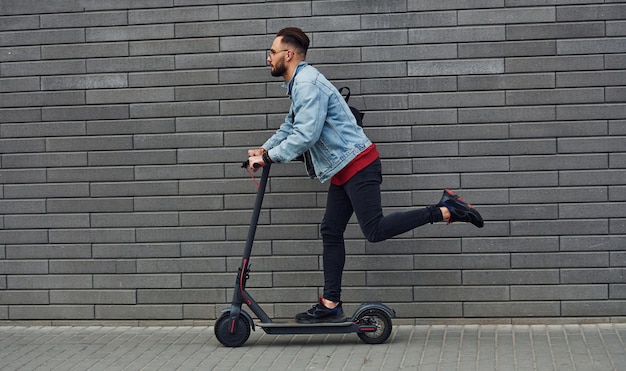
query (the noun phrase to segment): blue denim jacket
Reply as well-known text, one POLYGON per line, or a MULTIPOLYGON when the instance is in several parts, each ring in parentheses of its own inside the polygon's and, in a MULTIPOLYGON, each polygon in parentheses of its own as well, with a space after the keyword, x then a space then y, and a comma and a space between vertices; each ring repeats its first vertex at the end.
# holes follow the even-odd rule
POLYGON ((291 99, 290 111, 276 133, 265 142, 262 147, 266 149, 270 158, 275 162, 281 163, 291 161, 309 149, 317 177, 322 183, 328 180, 343 168, 361 152, 373 144, 358 125, 345 100, 334 86, 315 68, 303 61, 297 67, 293 77, 285 86, 291 99))

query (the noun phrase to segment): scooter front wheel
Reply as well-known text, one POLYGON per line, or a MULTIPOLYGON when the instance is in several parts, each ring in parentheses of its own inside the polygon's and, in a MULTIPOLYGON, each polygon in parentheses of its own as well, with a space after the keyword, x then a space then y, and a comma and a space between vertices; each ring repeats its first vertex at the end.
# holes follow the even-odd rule
POLYGON ((358 337, 366 344, 383 344, 388 338, 392 331, 392 321, 390 316, 383 310, 375 308, 371 308, 366 310, 358 315, 357 319, 359 324, 375 326, 377 330, 357 333, 358 337))
POLYGON ((235 324, 234 331, 231 333, 232 322, 230 316, 230 312, 226 312, 217 320, 214 329, 215 336, 222 345, 229 347, 238 347, 244 344, 249 338, 251 331, 251 326, 246 318, 240 314, 238 319, 235 324))

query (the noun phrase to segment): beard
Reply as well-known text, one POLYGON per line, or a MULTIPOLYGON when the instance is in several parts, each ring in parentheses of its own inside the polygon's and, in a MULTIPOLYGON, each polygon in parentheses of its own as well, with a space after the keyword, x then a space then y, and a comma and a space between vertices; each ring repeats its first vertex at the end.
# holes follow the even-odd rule
POLYGON ((284 75, 285 74, 287 69, 286 68, 284 62, 282 63, 278 62, 280 63, 275 64, 273 69, 271 71, 271 75, 275 77, 279 77, 284 75))

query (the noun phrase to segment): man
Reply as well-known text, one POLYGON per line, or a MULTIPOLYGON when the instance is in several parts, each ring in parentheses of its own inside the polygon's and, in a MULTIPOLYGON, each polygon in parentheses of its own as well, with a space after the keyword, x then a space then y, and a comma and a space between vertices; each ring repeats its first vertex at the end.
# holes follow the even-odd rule
POLYGON ((368 241, 379 242, 425 224, 445 221, 449 224, 458 221, 469 222, 482 229, 484 223, 479 213, 450 190, 445 190, 439 203, 425 208, 395 213, 384 216, 382 210, 380 188, 382 182, 381 165, 377 149, 357 123, 346 102, 336 88, 316 69, 305 62, 310 40, 301 29, 290 27, 278 32, 268 53, 267 62, 273 76, 283 78, 291 100, 290 111, 281 127, 259 148, 248 150, 250 168, 273 162, 282 163, 290 161, 308 151, 318 179, 322 182, 330 181, 325 214, 321 223, 321 233, 323 241, 324 291, 317 304, 307 311, 296 315, 296 320, 301 323, 338 322, 346 320, 341 307, 341 282, 345 259, 344 231, 352 214, 356 213, 359 224, 368 241))

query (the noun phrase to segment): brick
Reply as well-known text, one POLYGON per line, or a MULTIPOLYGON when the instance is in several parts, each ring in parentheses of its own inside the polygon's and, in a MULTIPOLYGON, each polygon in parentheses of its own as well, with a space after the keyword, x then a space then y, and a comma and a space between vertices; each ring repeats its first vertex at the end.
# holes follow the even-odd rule
POLYGON ((110 12, 85 12, 61 14, 45 14, 40 16, 41 28, 57 28, 80 27, 107 26, 126 25, 128 22, 127 11, 112 11, 110 12))
MULTIPOLYGON (((134 165, 138 166, 142 165, 161 164, 172 164, 176 163, 176 153, 172 150, 131 150, 127 151, 104 151, 88 152, 88 164, 91 166, 103 166, 126 165, 134 165)), ((145 180, 146 178, 137 177, 138 180, 145 180)), ((172 170, 169 166, 164 168, 172 170)))
POLYGON ((544 188, 519 188, 510 190, 510 202, 515 203, 536 203, 555 202, 559 203, 566 202, 580 202, 607 201, 607 191, 605 187, 590 187, 544 188))
POLYGON ((41 47, 41 57, 44 59, 57 59, 80 58, 114 57, 128 56, 129 55, 127 42, 118 42, 116 43, 91 43, 67 45, 49 45, 41 47))
POLYGON ((595 220, 569 220, 523 221, 516 221, 511 223, 511 234, 516 236, 529 235, 549 235, 553 234, 568 235, 606 234, 608 231, 608 225, 607 221, 599 219, 595 220))
POLYGON ((94 318, 94 312, 93 305, 40 305, 24 306, 17 305, 9 307, 9 320, 34 320, 57 319, 89 320, 94 318))
POLYGON ((170 213, 107 213, 105 214, 93 214, 90 219, 91 223, 91 227, 98 228, 131 227, 169 226, 178 226, 178 218, 176 214, 170 213))
POLYGON ((469 92, 465 93, 441 93, 409 94, 409 108, 434 108, 457 107, 492 106, 503 106, 505 103, 505 97, 503 92, 469 92))
POLYGON ((152 319, 182 319, 182 305, 109 305, 99 304, 95 306, 95 319, 115 319, 119 320, 124 319, 141 319, 145 320, 152 319))
POLYGON ((566 153, 576 153, 585 152, 589 153, 598 152, 616 152, 623 151, 626 146, 624 142, 625 137, 612 136, 610 137, 597 137, 575 138, 566 138, 560 139, 558 144, 559 152, 566 153))
POLYGON ((236 86, 213 86, 191 87, 184 87, 176 88, 176 100, 182 101, 205 100, 236 99, 251 98, 256 97, 261 98, 265 98, 266 94, 266 84, 240 84, 236 86))
POLYGON ((207 271, 214 272, 226 272, 226 263, 224 258, 203 258, 193 257, 195 258, 165 259, 142 259, 137 262, 137 272, 141 274, 148 273, 183 273, 198 272, 202 273, 207 271))
POLYGON ((343 14, 360 13, 370 13, 374 12, 379 13, 391 13, 404 12, 407 10, 405 1, 396 0, 392 0, 382 3, 369 0, 359 2, 354 6, 348 6, 349 1, 320 1, 313 3, 313 15, 343 14))
POLYGON ((518 8, 496 9, 474 10, 460 10, 458 13, 458 25, 471 24, 500 24, 525 23, 554 22, 556 19, 556 12, 554 7, 533 7, 531 8, 518 8))
POLYGON ((84 244, 66 245, 43 244, 45 245, 14 245, 6 247, 6 259, 44 259, 91 258, 91 246, 84 244))
POLYGON ((548 106, 529 106, 523 107, 467 108, 463 108, 459 109, 459 123, 498 122, 516 122, 543 121, 554 120, 556 116, 555 108, 548 106))
POLYGON ((488 157, 480 158, 474 157, 470 158, 466 157, 453 157, 451 158, 417 159, 413 159, 413 168, 415 173, 439 173, 458 172, 503 171, 509 170, 509 162, 508 158, 502 157, 498 158, 494 157, 488 157))
MULTIPOLYGON (((609 298, 614 299, 622 299, 626 298, 626 285, 620 284, 611 284, 613 285, 609 285, 609 298)), ((596 298, 589 298, 592 299, 598 299, 596 298)))
POLYGON ((608 164, 608 160, 606 155, 548 155, 544 156, 516 156, 511 158, 510 169, 516 171, 541 170, 574 169, 593 169, 606 168, 608 164))
POLYGON ((174 24, 164 24, 162 25, 136 26, 106 27, 100 27, 86 28, 85 33, 85 41, 90 42, 117 41, 132 40, 159 39, 166 39, 174 37, 174 24))
POLYGON ((499 42, 492 42, 470 43, 459 44, 458 54, 459 58, 485 58, 502 57, 533 56, 555 55, 555 41, 521 41, 499 42))
POLYGON ((502 73, 504 70, 504 61, 496 59, 478 59, 474 60, 455 60, 433 61, 408 62, 408 76, 425 76, 448 75, 462 75, 485 74, 491 74, 502 73))
POLYGON ((435 270, 454 269, 501 269, 510 268, 510 258, 509 254, 482 254, 478 255, 466 254, 435 254, 431 255, 421 254, 416 254, 413 258, 413 262, 414 269, 431 269, 435 270))
POLYGON ((78 212, 125 212, 133 210, 133 202, 132 198, 84 198, 76 197, 67 199, 59 198, 47 200, 47 212, 57 213, 78 212))
MULTIPOLYGON (((406 27, 410 28, 421 27, 435 27, 456 26, 456 12, 452 11, 442 11, 440 12, 408 12, 392 13, 364 14, 360 16, 360 25, 358 24, 354 28, 358 29, 359 25, 363 29, 396 28, 402 28, 406 27)), ((303 28, 308 30, 309 28, 303 28)))
POLYGON ((626 72, 622 71, 594 71, 592 72, 557 72, 557 87, 596 86, 613 86, 624 85, 626 82, 626 72))
POLYGON ((593 39, 561 40, 557 40, 557 54, 589 54, 612 53, 622 53, 626 51, 626 38, 621 38, 599 39, 595 38, 593 39))
POLYGON ((624 58, 624 54, 616 54, 614 55, 606 55, 604 56, 605 60, 605 68, 608 69, 623 69, 626 64, 626 58, 624 58))
MULTIPOLYGON (((136 242, 161 242, 184 241, 199 241, 224 240, 226 236, 224 228, 219 226, 214 227, 182 227, 174 228, 170 227, 156 228, 144 228, 136 230, 136 242)), ((119 242, 133 242, 132 241, 116 241, 119 242)))
POLYGON ((150 56, 146 57, 134 57, 112 58, 97 58, 87 60, 86 64, 88 73, 117 72, 142 71, 150 71, 171 70, 175 70, 175 58, 172 56, 163 56, 155 57, 150 56))
POLYGON ((45 169, 25 169, 13 170, 7 169, 2 171, 2 180, 4 184, 18 184, 32 182, 45 182, 45 169))
POLYGON ((170 181, 171 182, 125 182, 103 183, 92 183, 90 189, 92 197, 134 197, 160 195, 176 195, 178 183, 170 181))
POLYGON ((22 78, 0 78, 0 92, 15 92, 28 91, 39 90, 39 78, 35 77, 26 77, 22 78))
POLYGON ((102 89, 95 91, 86 91, 86 100, 87 104, 104 104, 127 103, 163 102, 166 102, 174 100, 174 89, 170 88, 145 89, 114 89, 110 90, 106 89, 102 89))
POLYGON ((614 300, 607 300, 599 301, 580 301, 564 302, 561 304, 562 308, 562 316, 573 316, 578 317, 595 316, 599 313, 603 313, 609 316, 623 316, 626 312, 624 309, 626 307, 624 301, 614 300))
POLYGON ((7 276, 7 289, 12 290, 26 290, 63 289, 92 289, 92 275, 17 275, 15 276, 7 276))
POLYGON ((219 9, 219 18, 223 20, 230 19, 243 19, 266 18, 271 18, 280 13, 283 18, 311 16, 311 9, 307 6, 303 6, 304 2, 294 2, 296 3, 284 4, 257 4, 235 5, 222 5, 219 9))
POLYGON ((178 23, 198 21, 213 21, 218 20, 218 6, 207 6, 205 7, 187 7, 163 9, 131 10, 128 13, 128 20, 129 24, 143 24, 166 23, 178 23))
POLYGON ((199 39, 178 39, 151 41, 134 41, 130 42, 129 51, 131 56, 144 55, 171 55, 193 53, 200 53, 219 52, 219 39, 215 38, 209 39, 205 38, 199 39))
POLYGON ((416 92, 456 91, 456 77, 446 77, 418 78, 400 78, 378 79, 369 79, 361 83, 361 94, 384 93, 402 93, 407 91, 416 92))
POLYGON ((597 300, 608 299, 608 289, 607 285, 540 285, 536 286, 511 286, 511 300, 519 301, 524 300, 529 300, 533 301, 540 300, 597 300))
POLYGON ((176 125, 175 119, 171 118, 155 118, 151 119, 116 120, 114 121, 105 120, 101 121, 98 120, 86 122, 87 134, 91 135, 114 134, 138 134, 174 132, 176 125))
POLYGON ((491 287, 477 286, 434 286, 430 287, 413 287, 413 295, 415 300, 422 301, 444 302, 457 301, 469 302, 474 301, 505 301, 509 299, 509 288, 506 286, 495 286, 491 287))
MULTIPOLYGON (((603 68, 604 61, 602 56, 592 55, 584 55, 580 56, 550 56, 540 57, 519 57, 507 58, 506 63, 506 72, 535 72, 552 71, 599 70, 603 68)), ((550 73, 553 84, 551 87, 554 87, 555 75, 550 73)))
POLYGON ((597 4, 593 5, 577 5, 558 7, 557 10, 557 21, 562 22, 582 20, 600 20, 619 19, 623 19, 623 17, 626 13, 626 6, 623 4, 597 4))
POLYGON ((93 277, 93 288, 100 289, 131 289, 170 288, 180 288, 181 283, 180 274, 123 274, 109 275, 95 274, 93 277))
POLYGON ((543 284, 559 284, 559 273, 557 269, 517 269, 515 270, 477 270, 463 271, 463 283, 469 285, 520 285, 543 284))
POLYGON ((506 30, 507 40, 549 39, 577 38, 594 37, 601 37, 605 36, 604 24, 601 22, 569 22, 567 23, 535 24, 533 25, 507 25, 506 30))
POLYGON ((505 30, 504 26, 476 26, 472 27, 446 27, 409 29, 409 44, 435 43, 457 43, 477 41, 500 41, 505 39, 505 30))
POLYGON ((172 304, 187 303, 198 304, 196 303, 212 304, 218 302, 225 302, 227 301, 225 293, 223 289, 146 289, 137 290, 137 304, 172 304))
POLYGON ((2 214, 6 214, 10 213, 14 214, 27 213, 43 213, 45 210, 45 201, 41 200, 0 200, 0 211, 2 214))
POLYGON ((7 275, 18 275, 41 274, 45 274, 49 273, 47 263, 46 261, 38 260, 26 260, 22 261, 14 260, 9 261, 3 260, 5 261, 0 261, 0 272, 7 275))
POLYGON ((558 237, 509 237, 505 238, 471 238, 463 240, 463 252, 471 253, 504 252, 518 252, 541 251, 558 251, 559 247, 559 242, 558 237))
MULTIPOLYGON (((212 37, 225 36, 244 35, 249 38, 253 35, 266 34, 267 30, 267 24, 272 19, 264 20, 247 19, 249 20, 238 20, 226 21, 222 20, 209 22, 185 23, 177 24, 175 30, 176 38, 212 37)), ((271 39, 268 37, 269 43, 271 46, 271 39)))
POLYGON ((129 119, 129 109, 127 105, 102 105, 100 106, 85 106, 63 107, 46 107, 42 109, 41 115, 43 121, 75 121, 97 119, 101 120, 104 119, 114 120, 119 119, 129 119))
MULTIPOLYGON (((458 87, 460 91, 473 90, 503 90, 526 89, 555 88, 555 78, 553 73, 539 73, 537 74, 517 74, 495 75, 461 76, 458 77, 458 87)), ((509 63, 507 59, 507 70, 509 63)))
POLYGON ((68 76, 56 77, 43 77, 41 82, 43 90, 57 90, 80 89, 94 89, 117 88, 128 87, 128 82, 126 74, 107 74, 95 75, 68 76))
POLYGON ((46 146, 48 151, 68 152, 71 151, 93 151, 110 149, 111 150, 127 150, 132 148, 132 138, 129 136, 108 136, 90 137, 82 136, 84 137, 62 138, 51 138, 47 139, 46 146))
POLYGON ((498 302, 476 303, 467 302, 463 304, 463 316, 470 317, 486 318, 491 317, 555 317, 561 315, 560 304, 558 301, 532 302, 514 302, 498 302))
MULTIPOLYGON (((41 61, 19 62, 11 62, 3 63, 0 69, 1 76, 26 76, 49 75, 60 75, 82 73, 86 73, 85 62, 80 60, 67 60, 63 61, 41 61)), ((39 90, 39 85, 38 87, 34 90, 39 90)))
POLYGON ((21 109, 0 109, 0 123, 30 122, 39 121, 41 120, 42 116, 41 108, 28 108, 24 109, 20 108, 21 109))
POLYGON ((33 215, 24 215, 9 215, 5 216, 5 229, 15 229, 62 228, 89 228, 89 222, 88 215, 82 214, 67 215, 59 214, 33 215))
POLYGON ((50 304, 104 304, 136 304, 136 294, 135 290, 50 290, 50 304))
POLYGON ((515 253, 511 255, 511 264, 512 268, 561 268, 584 267, 590 268, 593 267, 605 267, 609 265, 609 258, 608 253, 595 252, 591 253, 568 253, 561 252, 557 253, 515 253))
POLYGON ((373 286, 418 286, 461 285, 461 271, 407 271, 400 274, 397 272, 373 271, 366 272, 367 284, 373 286))
POLYGON ((522 139, 514 140, 492 140, 488 142, 484 141, 468 141, 459 143, 459 154, 465 156, 500 155, 542 154, 551 154, 556 152, 556 142, 551 139, 540 139, 526 140, 522 139))
POLYGON ((24 16, 16 16, 0 17, 0 30, 5 31, 12 30, 39 29, 39 17, 32 15, 26 15, 24 16))
POLYGON ((0 153, 24 153, 43 152, 45 149, 45 143, 38 138, 28 139, 21 139, 0 139, 0 144, 2 144, 2 148, 0 151, 0 153))
POLYGON ((580 206, 576 211, 571 204, 565 205, 561 205, 559 212, 561 218, 570 218, 568 219, 593 217, 596 218, 617 218, 623 215, 620 211, 625 205, 624 203, 616 202, 612 202, 608 203, 586 203, 584 209, 585 210, 580 210, 580 206))
POLYGON ((0 14, 4 15, 19 14, 40 14, 45 13, 68 12, 76 12, 81 10, 76 8, 76 0, 60 0, 52 2, 48 2, 42 3, 36 0, 3 0, 3 6, 0 10, 0 14))
POLYGON ((407 6, 409 11, 437 10, 444 9, 463 9, 486 8, 502 7, 502 0, 478 0, 471 2, 460 0, 455 0, 444 2, 433 0, 408 0, 407 6))
POLYGON ((600 120, 595 121, 572 121, 525 123, 512 123, 510 126, 510 134, 512 138, 533 137, 560 137, 599 136, 608 134, 606 121, 600 120))
POLYGON ((2 230, 0 233, 0 240, 7 244, 37 244, 49 242, 47 239, 47 232, 44 230, 2 230))
POLYGON ((0 94, 0 98, 2 99, 1 107, 17 107, 40 106, 73 105, 85 104, 84 94, 83 92, 73 91, 68 91, 66 92, 57 92, 53 93, 49 92, 38 92, 16 93, 8 93, 0 94))
MULTIPOLYGON (((24 61, 37 60, 41 58, 40 46, 28 46, 26 47, 12 47, 0 48, 0 62, 7 62, 24 61)), ((0 71, 2 71, 3 66, 0 66, 0 71)))
POLYGON ((178 71, 174 72, 158 72, 136 73, 129 73, 129 87, 139 87, 160 86, 210 84, 215 84, 218 82, 217 71, 178 71))
POLYGON ((589 88, 573 89, 568 89, 533 90, 515 91, 510 91, 506 92, 506 102, 510 105, 526 105, 549 104, 593 103, 599 103, 605 100, 603 88, 589 88))
POLYGON ((176 243, 155 243, 153 244, 94 244, 92 248, 93 252, 93 258, 146 258, 150 257, 154 258, 161 257, 168 257, 172 258, 176 257, 180 257, 180 244, 176 243))
POLYGON ((114 243, 135 242, 135 231, 129 228, 109 229, 95 229, 67 229, 49 230, 49 242, 54 243, 114 243))
POLYGON ((5 124, 0 127, 0 134, 6 138, 31 137, 48 137, 63 136, 84 135, 86 132, 85 127, 85 123, 81 121, 68 122, 42 123, 5 124))
POLYGON ((18 290, 14 290, 10 291, 6 291, 0 292, 0 305, 43 305, 50 304, 48 297, 49 296, 48 291, 42 290, 37 291, 33 290, 22 291, 18 290))
POLYGON ((68 29, 52 30, 26 30, 11 32, 3 32, 3 37, 0 41, 0 46, 12 46, 35 45, 63 44, 78 43, 85 42, 85 38, 84 31, 80 29, 68 29))
POLYGON ((218 102, 183 102, 171 103, 138 103, 130 105, 130 117, 135 118, 142 118, 155 117, 159 118, 163 117, 182 116, 193 116, 214 115, 218 113, 218 102))

